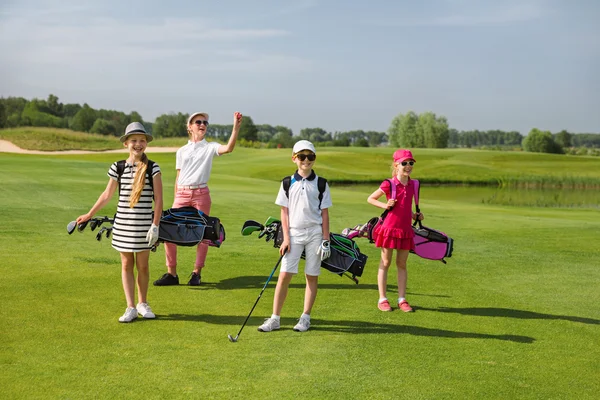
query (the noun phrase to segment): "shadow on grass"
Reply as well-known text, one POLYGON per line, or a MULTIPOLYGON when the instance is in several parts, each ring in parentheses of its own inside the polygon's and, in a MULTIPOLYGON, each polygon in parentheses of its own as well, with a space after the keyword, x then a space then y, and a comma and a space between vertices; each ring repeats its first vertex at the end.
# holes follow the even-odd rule
MULTIPOLYGON (((241 276, 239 277, 225 279, 219 282, 202 282, 201 286, 191 287, 192 290, 223 290, 246 289, 262 289, 269 276, 241 276)), ((340 276, 340 283, 319 283, 319 289, 342 289, 379 290, 376 284, 357 284, 346 278, 340 276)), ((289 286, 291 288, 305 288, 304 276, 296 276, 289 286)), ((417 296, 436 297, 448 298, 451 296, 432 294, 425 294, 408 292, 408 294, 417 296)), ((275 275, 270 281, 269 285, 274 287, 277 281, 277 277, 275 275)), ((388 290, 392 291, 396 290, 395 285, 388 285, 388 290)))
POLYGON ((463 315, 494 317, 502 317, 524 319, 564 320, 596 325, 600 324, 600 320, 589 318, 561 315, 546 314, 529 311, 518 310, 503 308, 447 308, 449 307, 431 308, 419 307, 419 311, 423 310, 430 311, 448 313, 455 313, 463 315))
MULTIPOLYGON (((202 281, 201 286, 193 288, 197 290, 210 290, 214 289, 221 290, 248 289, 262 289, 269 276, 241 276, 222 280, 218 282, 210 282, 202 281)), ((319 283, 319 288, 336 289, 371 289, 378 287, 375 285, 370 285, 356 284, 352 281, 350 279, 341 277, 339 284, 319 283)), ((305 288, 305 281, 303 276, 295 276, 289 286, 291 288, 305 288)), ((277 280, 277 276, 273 276, 268 284, 275 286, 277 280)))
MULTIPOLYGON (((376 323, 362 321, 330 320, 312 319, 311 331, 320 332, 324 331, 354 334, 405 334, 419 336, 436 337, 460 339, 489 339, 502 340, 530 344, 536 340, 532 337, 517 335, 500 335, 455 331, 414 326, 376 323)), ((182 321, 203 322, 211 324, 228 325, 241 325, 246 317, 229 315, 229 316, 201 314, 197 315, 175 314, 157 316, 157 321, 182 321)), ((261 317, 251 317, 244 329, 256 329, 265 319, 261 317)), ((288 318, 281 318, 281 325, 292 327, 298 319, 288 318)))

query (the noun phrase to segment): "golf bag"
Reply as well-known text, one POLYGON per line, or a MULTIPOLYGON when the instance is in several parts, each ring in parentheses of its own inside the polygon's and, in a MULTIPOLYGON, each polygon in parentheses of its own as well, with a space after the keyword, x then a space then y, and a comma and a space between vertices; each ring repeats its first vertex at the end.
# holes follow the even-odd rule
POLYGON ((330 257, 321 262, 321 267, 339 275, 343 275, 345 272, 351 274, 353 279, 362 276, 362 274, 368 258, 365 254, 361 253, 356 243, 352 240, 339 234, 331 233, 330 236, 330 241, 331 253, 330 257))
POLYGON ((373 234, 374 229, 378 224, 382 223, 381 217, 373 217, 363 225, 357 225, 353 228, 346 228, 342 231, 341 235, 350 239, 361 238, 368 238, 370 243, 374 243, 373 234))
MULTIPOLYGON (((446 262, 444 258, 451 257, 453 250, 453 239, 446 235, 445 233, 422 225, 421 221, 418 220, 413 223, 412 227, 414 234, 415 250, 411 252, 422 258, 441 261, 445 264, 446 262)), ((363 225, 358 225, 353 228, 347 228, 342 231, 342 235, 350 239, 358 237, 366 237, 372 243, 374 243, 373 233, 379 224, 383 223, 388 210, 386 210, 381 216, 372 218, 363 225)), ((416 210, 420 214, 419 199, 420 184, 418 180, 412 180, 415 185, 415 190, 414 194, 416 210)), ((390 181, 391 187, 391 198, 395 198, 395 186, 390 181)))
POLYGON ((445 257, 451 257, 453 250, 453 239, 449 237, 444 233, 422 225, 420 221, 416 221, 413 225, 415 248, 413 252, 420 257, 432 260, 439 260, 446 264, 445 257))
POLYGON ((198 244, 202 241, 212 246, 219 247, 225 239, 225 230, 218 217, 209 216, 191 206, 177 208, 171 208, 163 211, 159 227, 159 241, 173 243, 180 246, 193 246, 198 244))
MULTIPOLYGON (((326 269, 341 276, 349 273, 348 277, 358 283, 357 277, 361 277, 368 258, 365 254, 361 253, 356 243, 351 239, 340 234, 330 233, 330 243, 331 255, 326 259, 321 261, 321 267, 326 269)), ((274 247, 279 248, 283 241, 283 233, 281 228, 281 224, 278 220, 278 224, 275 236, 274 247)), ((305 258, 304 252, 301 258, 305 258)))

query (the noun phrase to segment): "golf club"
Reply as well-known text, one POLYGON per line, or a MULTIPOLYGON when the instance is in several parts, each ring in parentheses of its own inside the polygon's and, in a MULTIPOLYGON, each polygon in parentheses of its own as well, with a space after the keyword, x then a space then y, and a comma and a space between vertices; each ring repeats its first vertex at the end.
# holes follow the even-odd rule
POLYGON ((78 232, 83 232, 83 231, 86 227, 88 224, 89 220, 87 221, 86 221, 77 225, 77 228, 78 232))
POLYGON ((247 236, 252 234, 253 232, 258 231, 262 231, 264 228, 264 226, 258 222, 253 220, 248 220, 244 222, 241 232, 243 236, 247 236))
POLYGON ((71 221, 67 226, 67 231, 70 236, 75 230, 77 226, 77 225, 76 221, 71 221))
POLYGON ((103 217, 93 218, 90 221, 90 229, 93 231, 98 227, 105 223, 105 222, 114 223, 114 219, 106 216, 103 217))
POLYGON ((267 286, 278 267, 284 255, 281 255, 270 275, 264 285, 257 299, 245 320, 238 333, 235 337, 233 337, 229 334, 228 333, 228 338, 230 342, 237 342, 240 335, 248 320, 260 299, 267 286))
POLYGON ((113 228, 102 227, 99 231, 96 236, 96 240, 99 241, 103 238, 102 237, 103 233, 105 233, 105 236, 108 238, 112 229, 113 228))

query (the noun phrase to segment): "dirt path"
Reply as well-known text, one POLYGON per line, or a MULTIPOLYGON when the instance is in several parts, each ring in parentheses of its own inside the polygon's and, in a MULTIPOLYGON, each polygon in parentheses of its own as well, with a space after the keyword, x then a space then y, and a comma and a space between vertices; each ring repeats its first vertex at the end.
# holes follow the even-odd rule
MULTIPOLYGON (((30 150, 22 149, 11 142, 4 140, 0 140, 0 153, 8 153, 31 154, 45 155, 56 154, 85 154, 108 153, 126 153, 129 151, 123 147, 123 149, 100 151, 71 150, 61 151, 48 151, 30 150)), ((152 147, 148 146, 146 150, 147 153, 156 153, 175 152, 179 149, 176 147, 152 147)))

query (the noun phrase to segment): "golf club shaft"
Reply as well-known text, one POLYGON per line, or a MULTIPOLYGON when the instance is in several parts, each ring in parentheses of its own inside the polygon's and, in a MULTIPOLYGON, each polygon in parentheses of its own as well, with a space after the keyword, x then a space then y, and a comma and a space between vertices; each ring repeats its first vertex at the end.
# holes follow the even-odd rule
POLYGON ((236 340, 239 335, 240 335, 248 320, 259 301, 262 296, 262 295, 271 279, 278 267, 284 255, 281 255, 270 275, 264 285, 250 312, 246 318, 236 337, 236 340))

